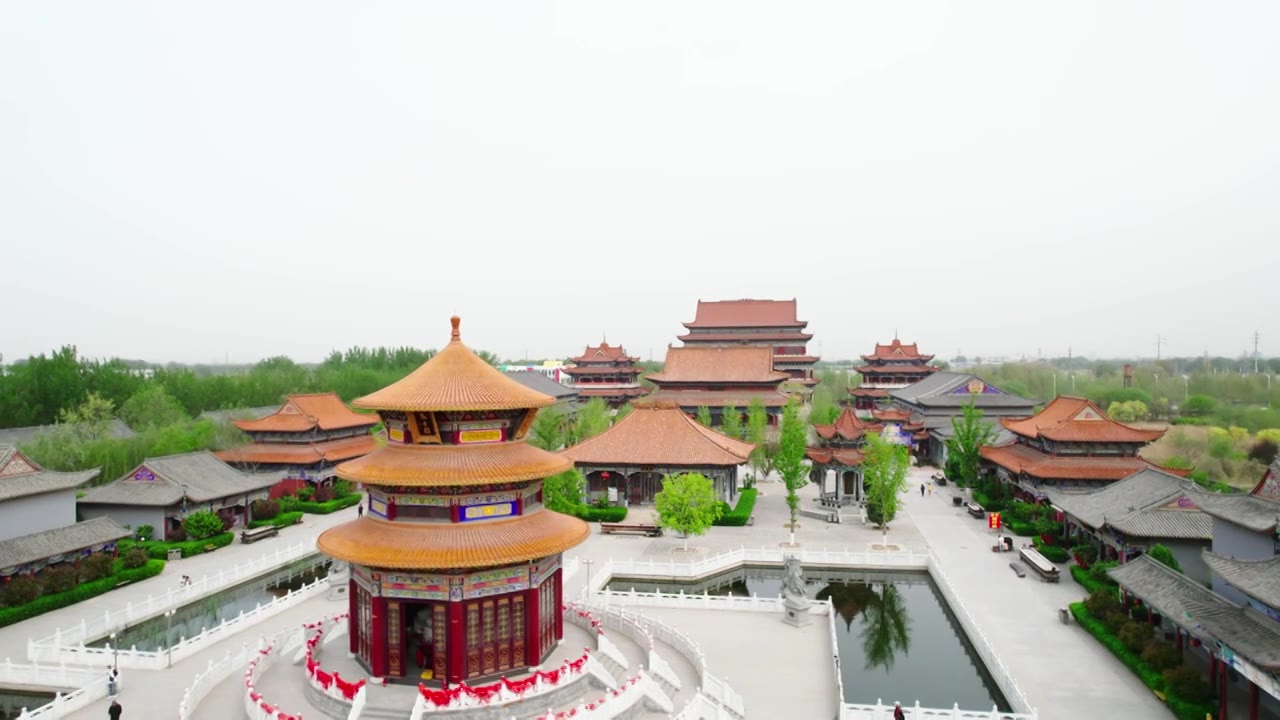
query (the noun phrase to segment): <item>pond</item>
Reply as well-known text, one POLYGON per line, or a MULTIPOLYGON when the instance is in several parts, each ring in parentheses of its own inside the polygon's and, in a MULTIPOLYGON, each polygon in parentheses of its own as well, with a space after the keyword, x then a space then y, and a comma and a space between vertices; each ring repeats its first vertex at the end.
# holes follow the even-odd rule
POLYGON ((20 717, 24 709, 32 711, 49 703, 54 700, 54 693, 27 691, 0 688, 0 720, 10 720, 20 717))
MULTIPOLYGON (((136 648, 142 651, 160 650, 177 643, 182 638, 190 638, 229 619, 273 600, 327 575, 330 559, 313 556, 289 564, 271 573, 220 591, 210 596, 178 608, 173 618, 156 617, 127 628, 120 633, 119 644, 120 649, 136 648)), ((107 647, 111 640, 105 637, 88 644, 94 647, 107 647)))
MULTIPOLYGON (((907 706, 918 700, 923 707, 950 708, 955 704, 966 710, 1011 709, 942 596, 927 573, 805 569, 809 597, 824 600, 831 598, 836 615, 834 619, 845 702, 864 704, 899 701, 907 706)), ((610 579, 608 589, 744 596, 775 597, 781 593, 783 572, 780 568, 745 567, 693 583, 659 582, 625 578, 610 579)))

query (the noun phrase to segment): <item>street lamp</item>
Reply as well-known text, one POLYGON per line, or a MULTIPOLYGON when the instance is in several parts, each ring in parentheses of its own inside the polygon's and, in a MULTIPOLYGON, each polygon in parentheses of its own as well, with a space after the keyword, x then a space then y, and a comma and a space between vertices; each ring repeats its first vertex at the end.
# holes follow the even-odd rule
POLYGON ((176 609, 170 609, 163 614, 166 620, 166 630, 165 641, 167 648, 167 652, 168 658, 167 663, 167 667, 172 667, 172 655, 173 643, 171 635, 171 625, 173 616, 176 614, 176 609))
POLYGON ((118 650, 117 633, 113 632, 109 635, 113 652, 113 670, 118 672, 118 650))
POLYGON ((592 560, 585 558, 584 563, 586 566, 586 583, 584 589, 584 594, 587 600, 590 601, 590 596, 592 580, 591 570, 592 560))

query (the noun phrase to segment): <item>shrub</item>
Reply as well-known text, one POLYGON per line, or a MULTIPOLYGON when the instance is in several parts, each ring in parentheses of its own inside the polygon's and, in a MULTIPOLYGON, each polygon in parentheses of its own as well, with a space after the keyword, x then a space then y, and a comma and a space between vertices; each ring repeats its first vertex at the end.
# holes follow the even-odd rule
POLYGON ((1007 527, 1017 536, 1028 537, 1037 535, 1033 524, 1027 521, 1015 519, 1007 523, 1007 527))
POLYGON ((191 514, 184 520, 183 525, 187 535, 192 540, 197 541, 206 539, 225 531, 222 519, 213 512, 201 510, 191 514))
POLYGON ((583 505, 574 513, 580 518, 589 522, 620 522, 625 519, 628 509, 622 506, 616 506, 598 507, 583 505))
POLYGON ((1070 571, 1073 579, 1091 593, 1101 590, 1106 590, 1114 595, 1116 591, 1117 586, 1113 583, 1101 581, 1095 578, 1092 573, 1092 568, 1087 569, 1077 566, 1071 566, 1070 571))
POLYGON ((1118 566, 1118 561, 1103 561, 1094 564, 1088 569, 1089 574, 1097 581, 1112 585, 1116 585, 1107 573, 1108 570, 1118 566))
POLYGON ((64 592, 76 586, 79 581, 77 568, 68 563, 61 563, 46 568, 40 572, 38 579, 42 587, 42 594, 48 594, 64 592))
POLYGON ((1055 563, 1062 563, 1070 560, 1070 553, 1064 548, 1057 545, 1052 545, 1045 543, 1039 537, 1033 538, 1033 544, 1038 551, 1048 560, 1055 563))
POLYGON ((1181 572, 1179 563, 1168 548, 1162 544, 1156 544, 1149 549, 1147 553, 1152 559, 1162 563, 1177 572, 1181 572))
POLYGON ((1147 644, 1152 638, 1153 631, 1151 625, 1138 622, 1132 622, 1122 627, 1118 635, 1121 641, 1129 651, 1137 654, 1141 653, 1147 644))
POLYGON ((1117 610, 1109 612, 1104 616, 1103 623, 1108 632, 1117 637, 1123 628, 1127 625, 1133 623, 1128 614, 1122 610, 1117 610))
POLYGON ((140 525, 135 531, 134 537, 141 541, 146 541, 154 539, 154 526, 147 524, 140 525))
POLYGON ((268 499, 253 501, 251 508, 251 514, 255 521, 265 521, 274 518, 280 514, 281 510, 280 503, 274 500, 268 499))
MULTIPOLYGON (((95 581, 82 583, 65 592, 42 595, 23 604, 10 606, 0 610, 0 627, 9 625, 98 596, 120 585, 143 580, 160 574, 166 565, 162 560, 149 560, 144 566, 133 569, 119 569, 112 575, 95 581)), ((13 578, 5 587, 6 597, 15 582, 21 581, 25 576, 13 578)), ((34 579, 30 579, 30 583, 35 583, 34 579)))
POLYGON ((40 594, 40 585, 31 575, 19 575, 13 577, 4 586, 4 603, 10 607, 25 605, 35 600, 40 594))
POLYGON ((712 524, 722 526, 731 526, 736 527, 745 526, 751 517, 757 497, 757 489, 749 488, 741 491, 735 506, 730 510, 725 502, 720 518, 712 524))
POLYGON ((1091 592, 1083 603, 1093 617, 1106 617, 1113 612, 1120 612, 1121 608, 1119 600, 1114 590, 1101 589, 1091 592))
POLYGON ((115 559, 112 555, 105 552, 98 552, 90 555, 81 561, 81 573, 84 581, 93 581, 110 575, 114 569, 115 559))
POLYGON ((183 526, 179 525, 171 530, 167 533, 166 541, 171 542, 183 542, 187 540, 187 532, 183 526))
POLYGON ((315 491, 314 487, 308 485, 308 486, 300 488, 296 495, 299 500, 307 501, 311 500, 315 491))
POLYGON ((125 553, 121 561, 123 568, 128 569, 133 569, 143 567, 148 561, 148 555, 146 551, 140 548, 133 548, 125 553))
POLYGON ((151 559, 166 560, 170 549, 180 549, 183 558, 191 557, 206 552, 206 547, 212 545, 215 549, 229 545, 234 541, 235 537, 234 533, 224 532, 202 540, 195 540, 176 542, 166 542, 156 541, 144 543, 137 543, 133 541, 123 540, 118 543, 120 552, 125 553, 134 548, 139 548, 146 552, 151 559))
POLYGON ((304 500, 292 497, 284 497, 280 499, 281 512, 301 512, 311 514, 327 514, 351 507, 361 502, 364 496, 360 493, 352 493, 324 502, 319 502, 304 500))
POLYGON ((336 496, 334 489, 330 486, 321 486, 316 488, 312 497, 313 502, 324 503, 333 500, 336 496))
POLYGON ((1151 640, 1145 646, 1141 654, 1141 658, 1148 666, 1157 671, 1162 671, 1176 667, 1182 663, 1181 655, 1175 647, 1166 642, 1159 640, 1151 640))
POLYGON ((1188 666, 1183 666, 1164 670, 1163 676, 1167 683, 1168 690, 1182 700, 1191 703, 1203 704, 1209 702, 1213 696, 1211 688, 1198 671, 1188 666))
POLYGON ((335 496, 339 497, 353 493, 352 487, 350 482, 342 479, 333 480, 332 486, 335 496))
POLYGON ((1083 543, 1072 547, 1072 553, 1077 556, 1087 564, 1091 565, 1096 562, 1099 553, 1097 546, 1091 543, 1083 543))
POLYGON ((265 526, 286 527, 299 523, 303 514, 301 511, 294 511, 279 514, 269 519, 257 519, 250 522, 248 528, 256 528, 265 526))

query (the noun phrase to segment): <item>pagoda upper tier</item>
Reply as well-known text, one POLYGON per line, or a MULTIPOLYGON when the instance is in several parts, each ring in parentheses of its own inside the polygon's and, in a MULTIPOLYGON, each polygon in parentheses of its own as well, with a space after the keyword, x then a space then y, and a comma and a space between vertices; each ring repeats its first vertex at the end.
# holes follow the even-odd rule
POLYGON ((639 379, 642 369, 634 364, 639 358, 628 355, 622 346, 611 346, 605 341, 598 346, 588 346, 582 355, 569 359, 576 365, 563 371, 572 378, 572 385, 583 398, 600 397, 616 408, 631 399, 646 394, 646 390, 640 385, 639 379))
POLYGON ((904 344, 896 336, 890 344, 876 343, 874 353, 860 356, 868 364, 855 368, 862 377, 859 387, 849 389, 856 409, 869 410, 876 408, 878 401, 887 398, 889 390, 905 388, 927 377, 941 368, 926 364, 933 359, 934 355, 921 354, 916 343, 904 344))
POLYGON ((772 349, 773 369, 786 374, 789 382, 800 388, 806 388, 818 384, 813 375, 813 368, 820 357, 808 354, 806 348, 813 335, 805 332, 807 321, 797 320, 797 300, 767 300, 742 299, 725 301, 698 301, 695 319, 691 322, 682 323, 688 332, 677 337, 688 347, 746 345, 768 347, 772 349))

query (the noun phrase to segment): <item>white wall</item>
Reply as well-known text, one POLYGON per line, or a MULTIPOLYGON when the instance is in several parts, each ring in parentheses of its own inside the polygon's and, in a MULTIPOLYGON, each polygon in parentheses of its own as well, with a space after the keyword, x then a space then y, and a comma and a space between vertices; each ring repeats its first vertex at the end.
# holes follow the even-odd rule
POLYGON ((162 539, 165 525, 165 508, 158 507, 109 505, 80 505, 79 513, 82 520, 87 520, 99 517, 109 517, 121 526, 135 530, 142 525, 152 525, 156 532, 155 539, 162 539))
POLYGON ((11 499, 0 504, 0 540, 6 540, 17 537, 72 525, 76 523, 76 510, 75 489, 60 491, 11 499))

